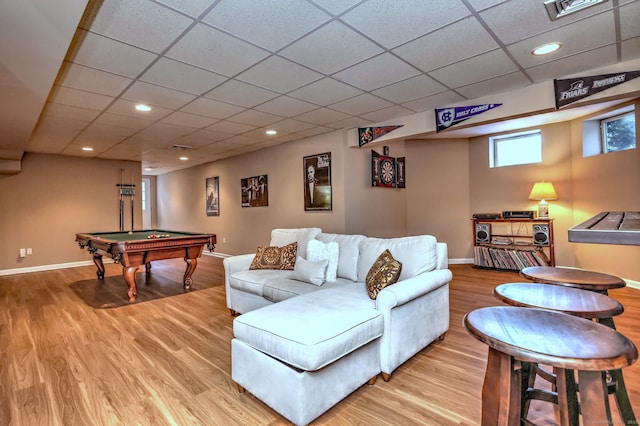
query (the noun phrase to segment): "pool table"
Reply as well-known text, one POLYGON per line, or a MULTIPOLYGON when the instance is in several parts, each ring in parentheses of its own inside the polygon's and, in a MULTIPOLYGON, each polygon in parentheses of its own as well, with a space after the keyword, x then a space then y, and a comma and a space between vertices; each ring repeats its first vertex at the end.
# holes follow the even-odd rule
POLYGON ((139 267, 144 264, 147 274, 151 271, 150 261, 177 258, 183 258, 187 264, 183 282, 184 290, 190 290, 192 283, 191 277, 197 266, 197 258, 201 256, 205 245, 212 252, 216 243, 216 235, 162 230, 142 230, 138 231, 105 232, 93 233, 76 233, 76 241, 82 249, 86 248, 93 255, 93 259, 96 266, 98 279, 104 279, 105 268, 102 259, 104 255, 110 256, 113 261, 122 265, 124 278, 129 288, 128 295, 130 302, 136 301, 137 292, 135 274, 139 267))

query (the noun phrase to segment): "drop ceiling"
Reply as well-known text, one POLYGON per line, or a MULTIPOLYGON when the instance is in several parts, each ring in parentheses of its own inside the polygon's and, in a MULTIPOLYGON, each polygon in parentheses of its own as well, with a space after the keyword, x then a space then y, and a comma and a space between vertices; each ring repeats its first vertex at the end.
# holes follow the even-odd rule
POLYGON ((19 161, 25 152, 139 161, 148 174, 161 174, 341 129, 359 127, 526 86, 640 57, 640 0, 611 0, 552 21, 542 0, 123 0, 59 0, 55 6, 24 0, 18 5, 0 4, 0 63, 5 72, 0 78, 4 93, 0 103, 0 161, 19 161), (549 41, 560 41, 563 49, 546 57, 533 57, 531 50, 549 41), (149 113, 134 110, 137 102, 151 106, 149 113), (266 135, 266 129, 277 129, 277 135, 266 135))

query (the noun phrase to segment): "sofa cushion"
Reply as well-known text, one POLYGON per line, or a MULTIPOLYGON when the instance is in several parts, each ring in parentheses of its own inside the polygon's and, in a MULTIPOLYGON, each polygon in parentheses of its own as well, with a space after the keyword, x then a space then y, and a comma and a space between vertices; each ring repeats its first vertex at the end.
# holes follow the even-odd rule
POLYGON ((320 241, 325 242, 337 242, 339 247, 339 259, 337 271, 337 276, 348 279, 355 282, 358 281, 358 271, 357 267, 359 252, 359 243, 367 238, 362 235, 354 235, 338 234, 320 233, 315 237, 320 241))
POLYGON ((367 295, 363 285, 342 285, 337 287, 316 291, 246 313, 234 319, 233 328, 235 337, 252 347, 297 368, 307 371, 315 371, 381 336, 384 328, 382 313, 374 309, 374 303, 367 295))
POLYGON ((395 283, 398 281, 402 268, 402 264, 392 257, 391 252, 387 249, 378 257, 369 271, 366 277, 366 286, 370 298, 375 300, 379 292, 386 287, 395 283))
MULTIPOLYGON (((233 289, 263 297, 263 288, 266 282, 272 280, 277 281, 291 279, 294 271, 284 270, 246 270, 233 273, 229 278, 229 286, 233 289)), ((308 284, 305 284, 306 286, 315 287, 308 284)))
POLYGON ((298 257, 295 264, 293 275, 293 279, 313 284, 319 286, 325 283, 327 267, 329 261, 328 259, 314 261, 305 259, 299 256, 298 257))
POLYGON ((386 239, 372 238, 367 238, 359 243, 358 274, 358 282, 365 282, 367 273, 377 258, 387 249, 393 254, 393 257, 402 263, 402 269, 399 280, 403 280, 434 269, 436 268, 436 238, 430 235, 424 235, 420 236, 416 236, 386 239))
POLYGON ((258 246, 256 254, 249 268, 251 270, 265 269, 272 270, 293 270, 294 268, 297 254, 297 243, 294 242, 281 247, 277 246, 267 246, 269 247, 258 246))
POLYGON ((308 242, 307 253, 307 259, 311 261, 316 261, 327 260, 328 264, 325 272, 326 274, 325 281, 335 281, 337 277, 337 271, 339 259, 339 246, 337 242, 331 242, 325 243, 319 240, 313 239, 308 242))
POLYGON ((277 228, 279 229, 272 229, 271 236, 270 246, 283 246, 294 242, 298 242, 298 253, 301 257, 306 258, 306 250, 309 240, 313 239, 321 232, 321 228, 291 228, 283 229, 277 228))
POLYGON ((301 295, 334 287, 344 285, 343 279, 333 282, 326 282, 321 286, 313 285, 309 283, 294 279, 291 277, 287 279, 275 279, 267 280, 262 286, 262 297, 271 302, 276 303, 301 295))

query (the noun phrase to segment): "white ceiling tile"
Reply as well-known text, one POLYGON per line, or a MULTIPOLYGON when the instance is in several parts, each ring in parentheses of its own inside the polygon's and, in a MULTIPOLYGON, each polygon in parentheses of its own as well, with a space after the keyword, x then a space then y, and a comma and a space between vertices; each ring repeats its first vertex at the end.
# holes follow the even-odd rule
POLYGON ((198 68, 167 58, 161 58, 148 69, 140 78, 139 80, 193 94, 200 95, 227 80, 228 78, 218 74, 198 68))
POLYGON ((349 129, 361 127, 365 121, 363 118, 357 117, 351 117, 346 119, 335 122, 330 123, 327 125, 335 129, 349 129))
POLYGON ((318 106, 299 100, 291 98, 287 96, 281 96, 255 107, 255 109, 261 111, 282 116, 291 116, 313 110, 318 108, 318 106))
POLYGON ((460 102, 464 100, 463 97, 451 91, 447 91, 422 98, 409 102, 403 104, 403 106, 417 112, 428 111, 437 108, 442 107, 460 102))
POLYGON ((261 60, 269 53, 245 42, 202 24, 198 24, 194 27, 184 36, 167 52, 166 56, 175 59, 227 76, 232 76, 261 60))
POLYGON ((225 83, 217 87, 208 93, 204 95, 205 97, 225 102, 250 108, 257 105, 279 96, 278 93, 268 90, 236 80, 230 80, 225 83))
POLYGON ((366 93, 361 95, 339 102, 330 106, 331 108, 345 113, 351 115, 358 115, 389 107, 392 105, 390 102, 366 93))
POLYGON ((245 110, 244 112, 237 114, 230 118, 230 120, 237 123, 246 124, 258 127, 268 125, 274 123, 283 119, 283 117, 259 111, 253 110, 245 110))
POLYGON ((633 2, 620 8, 620 22, 621 36, 622 40, 626 40, 640 36, 640 2, 633 2))
POLYGON ((461 0, 432 1, 416 0, 390 1, 386 0, 369 0, 343 15, 343 20, 387 48, 392 48, 467 16, 471 13, 461 0))
POLYGON ((157 55, 146 51, 102 36, 84 31, 79 31, 77 38, 75 38, 67 59, 76 63, 101 70, 129 77, 137 77, 151 62, 157 58, 157 55))
POLYGON ((339 81, 329 78, 324 78, 308 85, 289 93, 289 96, 310 102, 319 105, 325 106, 363 93, 362 91, 339 81))
POLYGON ((134 129, 139 130, 146 128, 154 122, 129 115, 122 115, 105 112, 96 119, 94 123, 99 124, 109 125, 117 127, 125 127, 134 129))
POLYGON ((272 56, 267 59, 254 66, 236 77, 239 80, 281 93, 285 93, 296 89, 321 78, 322 75, 282 58, 276 56, 272 56))
MULTIPOLYGON (((348 115, 344 113, 330 109, 326 108, 321 108, 296 116, 294 119, 315 124, 323 125, 340 120, 342 120, 348 117, 348 115)), ((307 129, 303 129, 298 133, 306 134, 307 129)))
POLYGON ((373 90, 414 76, 421 72, 402 61, 389 53, 386 53, 367 60, 338 73, 332 77, 367 91, 373 90), (374 68, 377 72, 371 72, 374 68))
POLYGON ((569 75, 579 73, 584 75, 584 70, 592 68, 594 63, 605 64, 614 63, 617 57, 617 50, 615 46, 608 46, 602 48, 593 50, 583 53, 526 69, 526 72, 533 78, 535 82, 547 81, 558 78, 564 78, 569 75))
POLYGON ((212 4, 211 0, 157 0, 158 2, 166 5, 170 7, 181 11, 187 14, 192 17, 198 17, 212 4))
POLYGON ((88 124, 100 114, 99 110, 83 108, 74 106, 55 103, 49 103, 43 113, 42 119, 52 119, 52 121, 60 119, 69 119, 78 120, 88 124))
POLYGON ((80 65, 71 63, 66 63, 59 77, 59 84, 62 86, 105 95, 114 97, 120 95, 133 80, 128 78, 80 65))
POLYGON ((181 111, 202 115, 219 119, 224 119, 241 112, 245 110, 245 108, 226 103, 204 98, 197 98, 192 102, 181 108, 181 111))
POLYGON ((53 91, 50 101, 56 103, 72 106, 97 110, 102 110, 107 107, 110 103, 114 101, 113 97, 98 94, 70 88, 64 87, 56 86, 53 91))
POLYGON ((393 119, 397 117, 401 117, 409 115, 415 113, 411 110, 398 105, 394 105, 394 106, 373 112, 361 115, 361 117, 372 122, 381 122, 393 119))
POLYGON ((253 0, 222 0, 205 16, 204 21, 248 41, 273 51, 281 48, 328 20, 330 16, 308 2, 296 0, 262 0, 257 2, 253 0))
POLYGON ((208 131, 229 133, 231 137, 233 134, 240 134, 248 132, 253 130, 259 126, 250 124, 238 123, 230 121, 222 121, 209 126, 206 130, 208 131))
POLYGON ((622 59, 626 61, 635 58, 640 57, 640 36, 632 39, 622 42, 621 50, 622 54, 622 59))
POLYGON ((233 136, 233 134, 216 130, 214 130, 210 127, 205 129, 201 129, 195 132, 190 135, 191 137, 209 140, 210 143, 226 139, 233 136))
POLYGON ((139 111, 135 109, 137 102, 121 99, 117 99, 106 111, 109 113, 132 117, 147 121, 154 121, 158 120, 172 112, 172 110, 156 106, 153 107, 151 111, 139 111))
POLYGON ((293 119, 287 119, 274 123, 268 127, 275 129, 279 132, 290 133, 297 132, 301 130, 310 128, 312 125, 306 122, 301 121, 293 119))
MULTIPOLYGON (((183 125, 177 125, 165 122, 157 122, 140 131, 137 135, 140 140, 150 140, 159 143, 165 143, 170 142, 178 138, 186 135, 192 133, 197 130, 196 128, 183 125)), ((179 149, 172 152, 179 153, 179 149)), ((171 144, 167 144, 168 147, 171 144)))
POLYGON ((91 23, 91 31, 154 52, 159 53, 166 49, 188 26, 192 24, 193 20, 149 0, 120 0, 101 2, 100 8, 94 8, 97 12, 91 23), (145 19, 140 19, 141 15, 145 19))
MULTIPOLYGON (((591 17, 565 27, 559 28, 544 34, 526 39, 508 46, 508 49, 516 60, 525 68, 560 58, 569 56, 607 45, 615 43, 615 24, 612 11, 591 17), (563 42, 561 49, 549 55, 537 56, 530 53, 537 47, 550 41, 559 41, 563 42), (575 31, 579 28, 591 28, 587 38, 582 31, 575 31)), ((601 62, 600 66, 606 64, 601 62)))
POLYGON ((194 128, 203 128, 208 126, 218 121, 217 119, 201 115, 191 114, 181 111, 177 111, 163 118, 160 122, 188 126, 194 128))
POLYGON ((428 34, 393 50, 397 55, 424 71, 430 71, 477 55, 484 52, 499 48, 498 44, 479 22, 475 18, 469 17, 432 33, 428 34))
MULTIPOLYGON (((591 15, 611 9, 612 2, 608 2, 568 15, 556 21, 551 21, 542 1, 520 0, 512 0, 496 6, 480 13, 481 17, 504 44, 511 44, 517 41, 558 28, 591 15)), ((584 37, 589 37, 583 26, 580 32, 584 37)))
POLYGON ((196 98, 193 95, 151 84, 139 81, 137 81, 129 87, 125 93, 123 93, 122 98, 136 102, 140 102, 151 106, 160 105, 169 108, 177 109, 196 98))
POLYGON ((480 11, 489 7, 493 6, 502 2, 508 1, 510 0, 468 0, 469 3, 476 11, 480 11))
POLYGON ((395 103, 402 103, 407 102, 437 93, 441 92, 447 88, 425 75, 420 75, 376 90, 371 93, 395 103))
POLYGON ((330 127, 316 126, 309 129, 302 130, 298 132, 300 134, 304 136, 309 137, 329 132, 334 131, 334 129, 330 127))
POLYGON ((382 48, 346 26, 340 22, 334 21, 301 39, 278 53, 287 58, 325 74, 331 74, 382 52, 382 48))
POLYGON ((228 139, 224 142, 240 145, 252 145, 261 142, 261 139, 251 137, 244 135, 239 135, 228 139))
POLYGON ((518 72, 513 73, 458 88, 455 90, 462 95, 469 99, 482 97, 493 93, 497 94, 521 87, 525 87, 531 83, 523 73, 518 71, 518 72))
POLYGON ((447 86, 453 88, 464 86, 480 81, 511 73, 519 70, 513 61, 501 50, 495 50, 430 72, 430 76, 441 82, 447 86))
POLYGON ((360 2, 362 0, 314 0, 316 4, 317 4, 324 8, 333 14, 339 14, 343 12, 354 5, 360 2))

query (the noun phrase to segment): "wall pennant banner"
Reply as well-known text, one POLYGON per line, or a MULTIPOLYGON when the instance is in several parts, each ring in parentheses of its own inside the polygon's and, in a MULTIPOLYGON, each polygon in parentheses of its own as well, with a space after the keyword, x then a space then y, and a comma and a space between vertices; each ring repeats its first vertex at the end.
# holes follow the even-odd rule
POLYGON ((393 125, 395 126, 372 127, 358 128, 359 142, 359 148, 366 144, 375 140, 403 126, 404 125, 393 125))
POLYGON ((554 79, 555 101, 557 110, 567 105, 582 99, 631 80, 640 77, 640 71, 625 72, 567 79, 554 79))
POLYGON ((436 108, 435 112, 436 116, 436 123, 437 127, 435 131, 439 132, 466 120, 502 105, 501 103, 499 104, 488 104, 447 108, 436 108))

